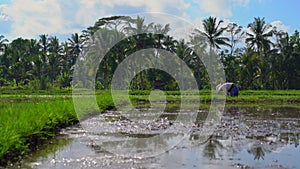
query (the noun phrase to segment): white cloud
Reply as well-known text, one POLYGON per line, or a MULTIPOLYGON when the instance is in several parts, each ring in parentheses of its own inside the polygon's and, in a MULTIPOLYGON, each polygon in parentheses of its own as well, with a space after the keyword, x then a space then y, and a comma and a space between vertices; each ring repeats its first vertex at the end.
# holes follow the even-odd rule
POLYGON ((163 25, 170 24, 170 28, 171 28, 170 32, 168 34, 172 36, 177 40, 181 39, 185 39, 187 43, 187 41, 189 38, 189 37, 195 28, 198 28, 202 26, 202 19, 198 18, 195 20, 189 20, 185 15, 181 17, 166 14, 162 13, 151 13, 153 14, 145 15, 145 20, 148 22, 153 22, 157 24, 161 24, 163 25))
MULTIPOLYGON (((248 4, 250 0, 162 0, 153 0, 149 1, 145 0, 27 0, 26 3, 22 0, 15 0, 9 5, 0 5, 0 21, 7 20, 12 22, 10 35, 5 35, 9 40, 17 37, 34 38, 41 34, 49 34, 53 35, 62 34, 71 34, 76 32, 80 33, 82 29, 92 25, 100 18, 113 15, 133 15, 137 12, 146 12, 153 13, 154 17, 147 21, 147 17, 145 18, 147 22, 153 22, 163 24, 171 23, 171 32, 180 38, 186 38, 190 33, 196 27, 202 30, 202 16, 197 16, 192 21, 186 12, 191 9, 188 1, 192 1, 200 6, 199 10, 203 9, 204 10, 211 15, 222 17, 230 17, 232 14, 232 9, 235 5, 244 6, 248 4), (185 25, 176 21, 173 16, 180 17, 190 23, 185 25), (157 13, 167 13, 171 16, 162 15, 164 14, 159 15, 157 13)), ((279 21, 275 21, 271 23, 282 30, 289 30, 289 27, 285 26, 279 21)), ((225 23, 230 22, 225 19, 225 23)))
POLYGON ((232 0, 232 3, 239 5, 246 6, 249 2, 249 0, 232 0))
POLYGON ((20 36, 28 38, 33 38, 41 34, 53 34, 64 33, 69 32, 67 22, 62 19, 62 14, 63 10, 59 4, 57 0, 38 1, 34 0, 27 0, 26 3, 22 0, 14 0, 11 5, 8 5, 2 8, 3 12, 4 13, 9 16, 9 18, 12 22, 11 33, 6 37, 11 38, 15 38, 20 36))
POLYGON ((146 8, 146 12, 165 12, 169 9, 178 9, 176 10, 181 11, 184 9, 188 8, 189 5, 182 0, 153 0, 149 1, 145 0, 101 0, 102 4, 107 6, 112 7, 116 5, 121 5, 119 6, 126 5, 134 7, 144 7, 146 8))
POLYGON ((232 16, 232 9, 234 5, 238 5, 245 6, 249 3, 249 0, 195 0, 195 2, 197 2, 202 10, 203 10, 211 15, 221 17, 228 17, 232 16))
POLYGON ((270 23, 273 27, 276 27, 278 31, 290 32, 288 31, 290 31, 290 27, 285 25, 280 21, 274 21, 270 23))
POLYGON ((5 36, 9 39, 12 39, 21 36, 27 38, 34 38, 41 34, 70 34, 76 32, 80 32, 83 26, 85 28, 92 25, 100 18, 113 15, 129 15, 137 11, 150 12, 160 12, 173 14, 179 16, 184 15, 184 11, 190 6, 183 0, 153 0, 151 1, 141 0, 69 0, 65 1, 61 0, 25 0, 14 0, 10 5, 0 5, 0 13, 0 20, 8 20, 12 21, 10 34, 5 36), (128 9, 125 14, 120 8, 126 6, 128 9))
POLYGON ((232 6, 227 2, 223 0, 208 0, 210 1, 205 0, 200 3, 202 9, 206 12, 211 14, 215 16, 224 17, 228 17, 232 15, 232 6))
POLYGON ((8 16, 2 13, 0 13, 0 21, 7 21, 8 20, 8 16))
POLYGON ((9 16, 7 15, 2 12, 5 7, 7 7, 7 5, 0 4, 0 21, 6 21, 10 18, 7 17, 9 16))
POLYGON ((86 27, 91 26, 100 18, 109 15, 112 15, 107 12, 108 8, 107 10, 108 7, 104 8, 101 9, 101 3, 100 5, 97 1, 91 0, 79 0, 80 6, 80 8, 75 13, 75 19, 77 23, 82 25, 86 27))

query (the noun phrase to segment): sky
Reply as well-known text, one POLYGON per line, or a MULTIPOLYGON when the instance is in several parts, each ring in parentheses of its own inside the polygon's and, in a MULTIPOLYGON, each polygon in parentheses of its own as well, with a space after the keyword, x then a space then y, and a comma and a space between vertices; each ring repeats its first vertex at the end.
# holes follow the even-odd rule
MULTIPOLYGON (((136 14, 145 12, 150 13, 164 13, 160 17, 156 17, 153 21, 160 23, 166 23, 171 22, 171 29, 173 23, 164 15, 176 16, 188 22, 201 29, 202 20, 210 16, 214 16, 225 21, 224 23, 234 22, 246 28, 248 24, 253 22, 255 17, 265 17, 266 22, 271 24, 279 29, 293 34, 295 30, 300 30, 300 1, 296 0, 202 0, 0 0, 0 35, 4 35, 10 41, 18 37, 29 38, 37 38, 42 34, 47 34, 51 36, 56 36, 64 41, 74 33, 79 33, 83 30, 92 25, 100 18, 115 15, 127 15, 131 16, 136 14)), ((176 26, 173 29, 182 28, 182 26, 176 26)))

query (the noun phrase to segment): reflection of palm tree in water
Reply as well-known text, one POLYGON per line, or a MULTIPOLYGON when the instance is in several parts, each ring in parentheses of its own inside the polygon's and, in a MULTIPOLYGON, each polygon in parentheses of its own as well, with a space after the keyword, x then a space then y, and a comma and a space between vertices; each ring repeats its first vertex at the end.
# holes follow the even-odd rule
POLYGON ((298 137, 294 135, 295 136, 291 138, 291 141, 295 146, 296 149, 299 145, 300 143, 300 135, 298 135, 298 137))
POLYGON ((223 148, 224 150, 224 147, 222 143, 218 140, 216 138, 210 137, 207 141, 202 144, 206 144, 204 146, 203 152, 205 157, 207 157, 211 159, 215 159, 217 157, 215 156, 219 156, 221 155, 220 153, 223 148))
POLYGON ((254 155, 254 160, 260 160, 260 159, 264 160, 265 155, 265 151, 267 151, 261 146, 257 146, 257 147, 255 146, 248 150, 248 153, 254 155))

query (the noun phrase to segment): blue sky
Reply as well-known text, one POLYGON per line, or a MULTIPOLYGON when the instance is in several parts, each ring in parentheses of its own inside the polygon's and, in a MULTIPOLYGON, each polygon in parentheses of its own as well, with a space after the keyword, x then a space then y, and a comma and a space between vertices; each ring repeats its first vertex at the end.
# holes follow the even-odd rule
MULTIPOLYGON (((205 18, 211 15, 223 19, 226 23, 231 22, 235 22, 244 27, 245 27, 254 20, 254 17, 265 17, 266 21, 284 31, 292 33, 296 30, 300 30, 300 2, 296 0, 282 1, 284 0, 152 0, 150 1, 144 0, 57 0, 0 0, 0 34, 4 35, 7 39, 12 40, 18 37, 31 38, 36 38, 41 34, 55 35, 64 40, 68 38, 71 34, 76 32, 80 33, 84 29, 92 25, 98 18, 114 15, 129 15, 141 12, 160 12, 181 17, 196 25, 201 25, 201 21, 205 18)), ((156 18, 162 20, 163 24, 169 21, 165 18, 156 18)))

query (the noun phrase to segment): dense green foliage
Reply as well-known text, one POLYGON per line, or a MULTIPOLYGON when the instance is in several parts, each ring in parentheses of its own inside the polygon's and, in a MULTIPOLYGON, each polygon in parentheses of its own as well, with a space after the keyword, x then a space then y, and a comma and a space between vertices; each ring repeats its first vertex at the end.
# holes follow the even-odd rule
MULTIPOLYGON (((84 61, 80 54, 89 44, 98 30, 105 35, 113 37, 117 36, 125 38, 107 53, 97 69, 97 75, 95 85, 97 89, 106 89, 110 88, 110 83, 114 73, 119 63, 131 54, 141 49, 152 48, 162 49, 175 54, 188 64, 196 77, 199 89, 206 89, 210 88, 210 84, 207 72, 201 59, 207 59, 211 69, 219 69, 212 66, 212 57, 217 57, 224 65, 227 81, 231 81, 237 83, 241 89, 300 89, 300 36, 297 30, 291 35, 267 24, 264 18, 255 18, 253 22, 248 25, 249 32, 244 32, 242 27, 235 23, 231 23, 227 25, 222 24, 222 20, 218 21, 217 18, 211 17, 204 19, 203 23, 204 31, 197 29, 192 33, 189 41, 185 40, 178 40, 168 34, 172 28, 170 24, 163 25, 152 23, 146 24, 143 18, 138 17, 136 18, 116 16, 112 17, 99 19, 94 25, 82 31, 82 34, 75 33, 65 42, 60 42, 56 36, 40 35, 39 39, 30 39, 18 38, 8 42, 4 36, 0 36, 0 86, 8 86, 23 87, 30 89, 67 88, 71 86, 72 76, 76 61, 84 61), (154 33, 143 33, 148 31, 154 33), (197 54, 193 51, 197 50, 197 54)), ((154 86, 153 82, 162 82, 162 88, 169 90, 174 90, 178 89, 178 85, 174 79, 165 72, 157 70, 145 70, 136 75, 131 82, 132 89, 152 89, 154 86)), ((84 75, 90 74, 94 72, 83 72, 84 75)), ((141 60, 148 60, 141 56, 141 60)), ((159 57, 157 52, 154 56, 159 57)))

